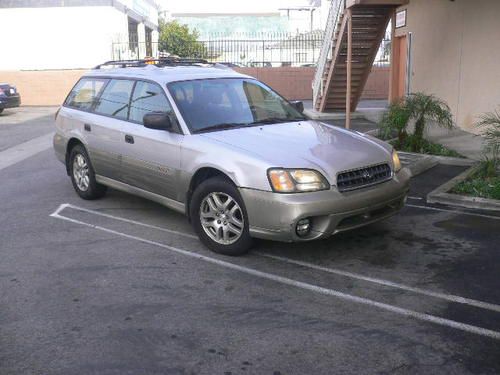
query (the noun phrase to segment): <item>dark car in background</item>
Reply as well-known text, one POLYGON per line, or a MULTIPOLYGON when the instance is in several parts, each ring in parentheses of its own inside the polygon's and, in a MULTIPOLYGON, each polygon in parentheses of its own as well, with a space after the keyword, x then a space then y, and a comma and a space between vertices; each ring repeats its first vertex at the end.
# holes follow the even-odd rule
POLYGON ((11 85, 7 83, 0 83, 0 113, 2 113, 4 109, 9 108, 19 107, 21 103, 21 99, 16 87, 11 85))

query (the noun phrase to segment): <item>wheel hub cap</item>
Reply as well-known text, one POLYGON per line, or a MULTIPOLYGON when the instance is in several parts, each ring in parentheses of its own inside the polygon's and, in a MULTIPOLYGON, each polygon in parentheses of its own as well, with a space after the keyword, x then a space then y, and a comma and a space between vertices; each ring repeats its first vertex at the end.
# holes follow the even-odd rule
POLYGON ((214 192, 206 196, 202 201, 200 208, 200 220, 202 227, 205 232, 211 239, 220 244, 227 245, 234 243, 241 237, 244 227, 244 220, 242 210, 236 201, 226 193, 218 192, 214 192))
POLYGON ((83 155, 77 154, 74 159, 73 164, 73 173, 74 179, 78 188, 82 191, 87 191, 89 187, 89 169, 86 160, 83 155))

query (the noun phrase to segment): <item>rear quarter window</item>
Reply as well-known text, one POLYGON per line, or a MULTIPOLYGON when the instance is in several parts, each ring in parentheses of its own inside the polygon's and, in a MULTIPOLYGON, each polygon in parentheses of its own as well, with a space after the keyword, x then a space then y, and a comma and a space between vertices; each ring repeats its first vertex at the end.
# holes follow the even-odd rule
POLYGON ((86 110, 91 110, 91 109, 95 102, 97 97, 107 82, 108 80, 104 79, 82 78, 73 88, 65 101, 65 105, 72 108, 86 110))

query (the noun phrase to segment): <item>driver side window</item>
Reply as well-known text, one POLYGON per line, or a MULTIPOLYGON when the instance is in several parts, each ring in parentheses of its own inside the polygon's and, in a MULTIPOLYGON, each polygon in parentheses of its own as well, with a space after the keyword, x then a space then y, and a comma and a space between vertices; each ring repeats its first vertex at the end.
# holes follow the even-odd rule
POLYGON ((153 112, 164 112, 168 114, 173 125, 177 127, 177 123, 175 115, 171 106, 163 91, 159 85, 153 83, 142 81, 137 81, 132 97, 130 109, 129 120, 142 124, 143 124, 143 118, 145 114, 153 112))

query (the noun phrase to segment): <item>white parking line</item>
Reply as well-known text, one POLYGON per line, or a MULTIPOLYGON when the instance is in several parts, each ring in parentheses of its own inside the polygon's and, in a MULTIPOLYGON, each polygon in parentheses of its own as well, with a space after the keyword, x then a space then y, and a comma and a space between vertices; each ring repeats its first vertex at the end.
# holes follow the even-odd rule
MULTIPOLYGON (((382 279, 370 277, 359 274, 337 269, 325 267, 309 263, 258 251, 254 251, 253 254, 305 267, 360 280, 386 286, 408 291, 456 303, 464 304, 484 309, 500 312, 500 305, 493 304, 459 296, 437 292, 420 288, 410 286, 382 279)), ((51 216, 58 217, 60 212, 68 208, 120 221, 157 230, 194 239, 199 239, 196 235, 190 234, 161 227, 109 214, 103 213, 99 211, 84 208, 66 203, 61 205, 51 216)))
POLYGON ((417 208, 431 210, 443 212, 448 212, 463 215, 482 217, 492 219, 500 220, 500 216, 496 216, 484 214, 481 214, 456 210, 439 208, 435 207, 426 206, 409 204, 408 203, 404 205, 408 207, 417 208))
POLYGON ((417 200, 423 200, 423 199, 422 197, 409 196, 406 198, 410 199, 417 200))
POLYGON ((60 207, 49 216, 67 221, 126 238, 165 249, 170 251, 214 264, 265 279, 274 281, 286 285, 292 286, 317 293, 342 299, 348 301, 373 307, 401 315, 436 324, 495 339, 500 341, 500 332, 495 331, 459 322, 387 304, 365 298, 352 295, 335 290, 307 283, 281 276, 261 271, 251 268, 224 261, 185 250, 121 232, 113 230, 60 215, 61 211, 66 207, 60 207))
POLYGON ((15 164, 50 148, 52 145, 53 132, 33 139, 23 143, 16 145, 5 150, 0 152, 0 170, 1 170, 15 164))
POLYGON ((66 208, 70 208, 76 210, 100 216, 124 222, 157 230, 173 234, 191 238, 198 239, 198 236, 165 228, 160 227, 125 218, 104 213, 95 210, 87 209, 69 204, 66 203, 59 206, 59 208, 52 214, 49 216, 57 217, 60 212, 66 208))
POLYGON ((288 258, 260 252, 256 252, 252 252, 261 256, 280 261, 313 269, 329 273, 334 274, 382 285, 408 291, 418 294, 420 294, 453 302, 472 306, 493 311, 500 312, 500 306, 498 305, 458 296, 431 291, 385 280, 366 276, 338 269, 329 268, 306 262, 295 260, 288 258))

